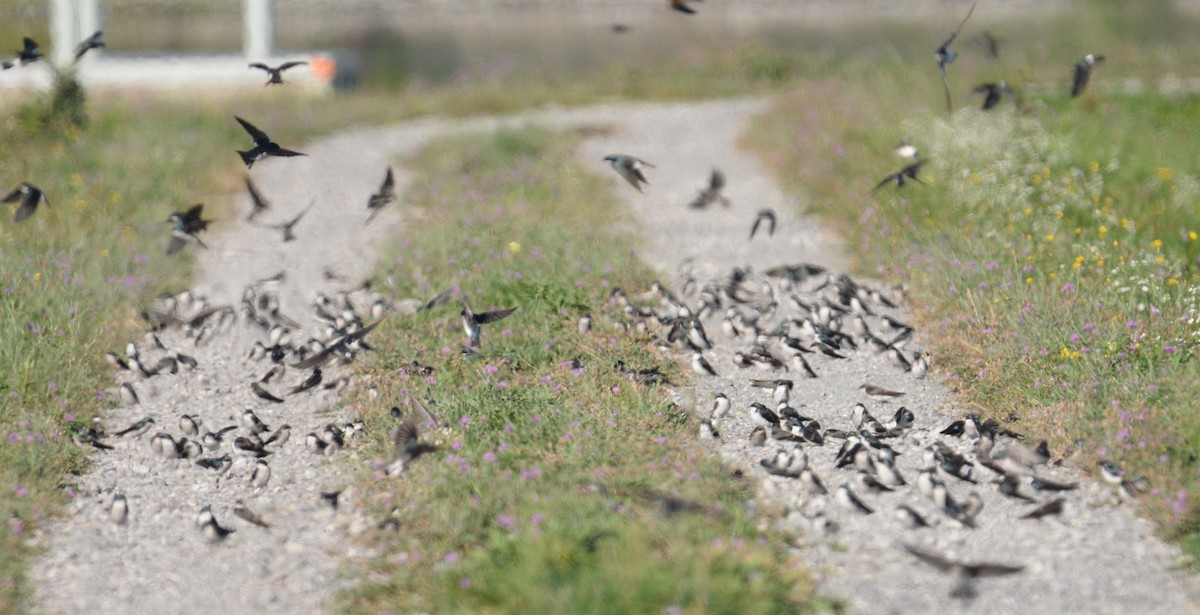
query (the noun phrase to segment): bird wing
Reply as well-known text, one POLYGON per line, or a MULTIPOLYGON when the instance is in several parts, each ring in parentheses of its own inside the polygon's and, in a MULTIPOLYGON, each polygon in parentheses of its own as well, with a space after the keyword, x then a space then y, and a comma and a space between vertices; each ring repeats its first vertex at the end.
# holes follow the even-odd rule
POLYGON ((671 8, 677 11, 688 14, 694 14, 697 12, 686 5, 685 0, 669 0, 671 8))
POLYGON ((394 195, 394 180, 393 169, 389 165, 387 172, 379 190, 379 196, 390 196, 394 195))
POLYGON ((306 61, 289 61, 281 65, 278 69, 281 72, 297 66, 303 65, 307 65, 309 63, 306 61))
POLYGON ((718 169, 714 168, 710 178, 710 190, 714 191, 720 191, 725 185, 725 178, 722 172, 718 169))
POLYGON ((453 290, 453 288, 447 288, 434 297, 430 299, 419 308, 418 311, 424 311, 442 305, 446 302, 453 290))
POLYGON ((952 112, 952 102, 951 95, 948 84, 948 81, 945 69, 945 63, 940 61, 939 62, 939 69, 943 83, 948 112, 952 112))
POLYGON ((0 202, 9 203, 17 202, 20 197, 25 191, 25 184, 23 183, 0 199, 0 202))
POLYGON ((270 139, 267 134, 248 122, 237 116, 234 118, 241 124, 244 129, 252 138, 256 145, 261 146, 270 143, 270 139))
POLYGON ((300 156, 308 156, 306 154, 283 148, 279 148, 270 152, 270 155, 275 156, 289 157, 300 156))
POLYGON ((250 217, 253 217, 265 210, 269 208, 269 203, 261 194, 257 188, 247 175, 245 180, 247 189, 252 201, 253 207, 250 217))
POLYGON ((474 321, 478 324, 487 324, 501 320, 507 317, 517 310, 517 307, 507 309, 480 313, 474 315, 474 321))
POLYGON ((991 563, 976 563, 962 566, 970 577, 978 577, 1001 576, 1012 574, 1023 571, 1024 565, 1011 565, 991 563))
POLYGON ((902 544, 905 550, 922 561, 944 572, 951 572, 960 567, 959 564, 938 554, 924 550, 909 544, 902 544))
POLYGON ((200 221, 202 214, 203 204, 195 204, 186 211, 184 215, 184 219, 185 227, 191 226, 200 221))
POLYGON ((40 190, 27 184, 24 184, 25 189, 20 199, 20 203, 14 215, 13 221, 18 222, 26 219, 32 215, 36 210, 38 202, 42 195, 40 190))
POLYGON ((764 219, 764 218, 761 214, 756 217, 751 229, 749 237, 751 240, 754 237, 760 224, 764 219))
POLYGON ((877 191, 880 188, 889 183, 897 180, 900 174, 898 173, 894 173, 887 176, 877 184, 873 189, 873 191, 877 191))
POLYGON ((968 12, 953 34, 943 44, 943 48, 953 42, 967 21, 971 16, 976 7, 978 0, 975 0, 968 12))
POLYGON ((38 43, 28 37, 23 38, 24 51, 27 53, 36 53, 39 47, 38 43))
POLYGON ((1082 60, 1077 62, 1074 68, 1073 78, 1072 93, 1073 97, 1077 96, 1083 91, 1087 84, 1090 76, 1090 67, 1082 60))
POLYGON ((411 417, 415 420, 418 426, 422 426, 431 425, 435 428, 439 427, 438 423, 430 410, 417 396, 413 395, 408 397, 408 403, 412 411, 411 417))
MULTIPOLYGON (((269 73, 271 72, 271 68, 263 63, 250 63, 249 66, 251 68, 257 68, 268 72, 269 73)), ((247 123, 243 122, 243 126, 247 123)))

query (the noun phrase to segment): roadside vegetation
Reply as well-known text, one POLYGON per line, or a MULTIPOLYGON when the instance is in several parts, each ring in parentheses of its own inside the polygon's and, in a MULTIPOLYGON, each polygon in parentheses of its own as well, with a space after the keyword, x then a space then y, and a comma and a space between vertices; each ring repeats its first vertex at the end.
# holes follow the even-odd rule
MULTIPOLYGON (((896 63, 864 68, 859 79, 803 83, 760 118, 749 139, 781 176, 844 235, 861 271, 907 285, 939 367, 975 411, 1001 419, 1019 417, 1015 429, 1051 441, 1051 450, 1087 468, 1106 458, 1125 467, 1129 480, 1146 477, 1142 508, 1196 556, 1200 517, 1196 507, 1200 478, 1200 391, 1194 359, 1200 348, 1200 221, 1200 169, 1193 136, 1200 130, 1200 96, 1192 87, 1171 91, 1183 58, 1197 56, 1196 43, 1178 35, 1193 22, 1161 5, 1152 17, 1134 15, 1121 6, 1097 5, 1098 11, 1046 28, 1062 35, 1044 46, 1007 45, 998 62, 960 61, 949 68, 959 108, 947 117, 934 62, 910 68, 896 63), (909 163, 891 152, 907 136, 927 161, 918 176, 928 185, 874 187, 879 180, 909 163), (1005 78, 1018 94, 990 113, 979 110, 980 97, 968 98, 969 86, 1005 78), (1070 67, 1085 52, 1106 53, 1083 97, 1069 98, 1070 67), (1110 23, 1125 23, 1123 16, 1155 22, 1118 37, 1110 23)), ((1032 35, 999 32, 1016 40, 1032 35)))

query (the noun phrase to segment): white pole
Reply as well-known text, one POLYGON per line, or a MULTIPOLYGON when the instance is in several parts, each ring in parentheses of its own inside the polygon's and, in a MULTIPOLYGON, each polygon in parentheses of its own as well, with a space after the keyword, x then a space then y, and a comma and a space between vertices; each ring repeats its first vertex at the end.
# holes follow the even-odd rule
POLYGON ((48 58, 57 66, 64 66, 71 62, 74 48, 80 40, 78 34, 77 6, 74 0, 50 0, 50 19, 51 23, 50 32, 51 37, 50 46, 52 50, 48 58))
POLYGON ((244 17, 244 52, 248 60, 265 60, 269 58, 273 49, 273 31, 272 4, 271 0, 243 0, 244 17))
MULTIPOLYGON (((101 0, 79 0, 79 27, 77 32, 78 36, 77 44, 85 38, 90 36, 95 32, 103 29, 102 20, 101 0)), ((95 57, 103 53, 104 48, 97 48, 89 51, 86 56, 95 57)))

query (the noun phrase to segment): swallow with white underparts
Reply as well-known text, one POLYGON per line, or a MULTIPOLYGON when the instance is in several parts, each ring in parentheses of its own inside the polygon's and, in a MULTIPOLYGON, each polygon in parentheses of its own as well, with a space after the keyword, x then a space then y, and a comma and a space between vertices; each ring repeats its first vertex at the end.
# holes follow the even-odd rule
POLYGON ((691 367, 696 374, 704 376, 718 376, 717 372, 710 362, 704 356, 699 350, 693 352, 691 367))
POLYGON ((233 451, 239 455, 245 457, 261 458, 270 454, 270 451, 263 450, 263 444, 259 440, 241 436, 236 438, 233 443, 233 451))
POLYGON ((725 185, 725 176, 720 170, 714 168, 711 173, 707 187, 699 191, 698 195, 689 204, 689 209, 704 209, 714 202, 720 203, 722 207, 728 208, 730 204, 730 200, 721 193, 725 185))
POLYGON ((772 389, 773 400, 777 403, 786 403, 789 401, 791 392, 794 387, 794 381, 787 379, 751 379, 750 385, 759 388, 768 388, 772 389))
POLYGON ((894 184, 898 188, 902 188, 911 181, 924 184, 918 177, 921 166, 926 163, 929 159, 922 159, 904 167, 900 170, 885 177, 874 187, 873 191, 877 191, 880 188, 890 183, 894 184))
POLYGON ((209 223, 213 221, 202 218, 203 204, 196 204, 184 212, 176 211, 171 213, 167 220, 173 224, 170 237, 170 241, 165 253, 169 255, 176 253, 189 243, 196 243, 203 247, 208 248, 199 238, 198 233, 206 230, 209 223))
POLYGON ((618 154, 614 154, 605 157, 604 160, 610 163, 614 170, 631 185, 640 192, 644 192, 642 185, 650 185, 641 170, 643 168, 654 168, 656 166, 633 156, 618 154))
POLYGON ((910 506, 906 504, 902 504, 897 507, 896 512, 897 517, 911 528, 924 528, 931 526, 923 516, 910 506))
POLYGON ((969 563, 952 560, 941 555, 920 548, 913 545, 903 544, 904 549, 923 562, 932 566, 943 572, 954 574, 959 581, 950 594, 953 598, 968 600, 975 597, 974 581, 979 578, 1010 575, 1023 571, 1025 566, 990 563, 969 563))
POLYGON ((339 507, 342 490, 336 490, 338 491, 320 492, 319 494, 322 501, 331 507, 333 511, 337 511, 339 507))
POLYGON ((1124 480, 1125 472, 1120 466, 1110 460, 1102 460, 1097 463, 1102 476, 1105 481, 1111 484, 1118 485, 1124 480))
POLYGON ((220 475, 228 471, 232 464, 232 457, 227 453, 217 457, 204 458, 197 461, 196 465, 206 469, 215 470, 220 475))
POLYGON ((402 473, 408 464, 420 456, 438 450, 435 445, 420 441, 420 436, 423 431, 431 429, 437 429, 439 426, 431 411, 416 396, 409 396, 407 400, 410 410, 400 421, 391 434, 393 445, 393 460, 384 468, 384 473, 389 476, 402 473))
POLYGON ((249 407, 243 411, 241 418, 241 424, 249 433, 257 435, 271 430, 249 407))
POLYGON ((111 520, 118 525, 125 525, 128 518, 129 508, 126 496, 119 494, 115 494, 109 506, 109 515, 111 520))
POLYGON ((255 147, 249 150, 237 152, 248 169, 252 167, 254 163, 268 156, 290 157, 301 156, 306 156, 306 154, 283 148, 272 141, 267 134, 248 122, 239 117, 234 117, 254 141, 255 147))
POLYGON ((309 204, 309 206, 300 212, 294 217, 289 220, 276 224, 264 224, 258 225, 267 228, 272 228, 282 232, 282 240, 284 243, 292 241, 297 238, 294 232, 294 228, 315 205, 315 200, 309 204))
POLYGON ((198 515, 197 522, 200 527, 203 534, 210 543, 215 544, 224 541, 231 534, 235 532, 235 530, 225 528, 220 525, 211 511, 210 506, 205 506, 198 515))
POLYGON ((718 419, 726 417, 729 413, 732 407, 732 403, 729 399, 723 392, 719 392, 714 397, 713 402, 709 410, 708 417, 711 419, 718 419))
POLYGON ((716 428, 711 420, 703 418, 699 420, 698 437, 702 440, 720 440, 720 433, 716 428))
POLYGON ((767 459, 760 460, 760 465, 771 475, 789 478, 797 478, 808 466, 808 457, 803 448, 796 446, 791 449, 778 449, 775 455, 767 459))
POLYGON ((973 92, 979 94, 984 94, 984 100, 982 104, 982 110, 990 110, 999 105, 1005 95, 1011 95, 1015 92, 1003 81, 993 83, 985 83, 974 88, 973 92))
POLYGON ((893 150, 896 155, 902 158, 913 160, 918 160, 920 156, 917 147, 912 144, 908 138, 903 138, 893 150))
POLYGON ((258 397, 264 400, 274 403, 283 403, 283 399, 278 397, 263 387, 257 382, 252 382, 250 385, 252 392, 258 397))
POLYGON ((1001 493, 1011 498, 1021 500, 1032 503, 1038 503, 1037 499, 1031 497, 1021 493, 1019 489, 1020 483, 1020 476, 1013 474, 1006 474, 999 484, 998 489, 1001 493))
POLYGON ((139 402, 139 398, 136 391, 131 383, 124 383, 120 386, 119 395, 123 405, 128 407, 129 406, 137 405, 139 402))
POLYGON ((756 216, 750 232, 749 238, 753 239, 761 225, 765 223, 768 236, 772 236, 776 228, 776 213, 771 209, 765 208, 759 210, 756 214, 756 216))
POLYGON ((904 392, 885 389, 868 383, 864 383, 858 388, 863 390, 870 399, 877 401, 889 401, 904 396, 904 392))
POLYGON ((265 487, 269 482, 271 475, 271 470, 266 461, 262 459, 258 459, 251 473, 250 479, 250 483, 252 487, 260 489, 265 487))
POLYGON ((13 190, 5 196, 0 201, 4 203, 18 203, 13 219, 14 222, 21 222, 32 216, 40 203, 44 202, 47 207, 51 205, 42 190, 26 182, 22 182, 13 190))
POLYGON ((333 358, 349 359, 355 350, 363 344, 363 338, 384 320, 380 319, 355 331, 347 333, 333 342, 325 346, 322 350, 299 362, 291 364, 292 367, 300 369, 313 369, 323 365, 333 358))
POLYGON ((154 423, 154 419, 150 417, 144 417, 127 428, 112 434, 115 437, 121 437, 127 435, 135 438, 139 437, 148 431, 154 423))
POLYGON ((157 454, 168 459, 174 459, 180 457, 180 450, 178 444, 170 434, 163 432, 159 432, 152 437, 150 441, 152 450, 157 454))
POLYGON ((89 50, 106 47, 105 43, 103 40, 102 31, 98 30, 89 37, 80 42, 76 47, 74 51, 74 62, 78 62, 89 50))
POLYGON ((282 73, 287 70, 297 66, 308 65, 307 61, 288 61, 277 67, 271 67, 263 63, 250 63, 248 67, 260 69, 268 73, 270 79, 263 85, 268 85, 284 84, 285 82, 282 77, 282 73))
POLYGON ((5 61, 0 64, 4 70, 17 66, 22 66, 36 61, 44 56, 41 54, 38 43, 28 37, 23 37, 23 49, 17 51, 17 57, 12 61, 5 61))
POLYGON ((283 424, 262 443, 264 448, 269 445, 283 446, 290 439, 291 427, 287 424, 283 424))
POLYGON ((835 498, 840 505, 850 510, 867 515, 871 514, 875 511, 865 504, 850 488, 847 484, 842 484, 836 489, 835 498))
POLYGON ((367 206, 369 214, 364 224, 369 224, 384 206, 392 202, 396 199, 393 170, 389 165, 385 176, 377 192, 371 195, 368 200, 367 206))
POLYGON ((179 426, 185 435, 194 436, 199 434, 199 431, 202 421, 198 415, 192 415, 184 414, 180 416, 179 426))
POLYGON ((237 429, 237 425, 232 425, 221 429, 216 432, 207 432, 202 436, 201 441, 204 447, 212 451, 215 451, 219 449, 223 440, 223 435, 228 432, 237 429))
POLYGON ((826 495, 828 491, 819 477, 810 467, 801 472, 798 479, 802 489, 807 493, 811 495, 826 495))
POLYGON ((243 520, 253 525, 266 529, 271 526, 261 518, 262 517, 246 506, 242 500, 237 500, 233 509, 234 515, 243 520))
POLYGON ((1053 491, 1053 492, 1074 490, 1078 488, 1078 483, 1060 483, 1041 478, 1035 477, 1031 482, 1031 487, 1036 490, 1043 491, 1053 491))
POLYGON ((1074 65, 1072 86, 1071 93, 1072 98, 1077 97, 1083 93, 1090 79, 1091 74, 1096 64, 1104 61, 1104 55, 1087 54, 1074 65))
POLYGON ((517 307, 485 312, 477 313, 472 310, 465 296, 461 296, 462 309, 460 313, 463 328, 468 338, 470 347, 479 347, 481 342, 482 325, 496 322, 507 317, 517 310, 517 307))
POLYGON ((948 112, 952 112, 952 100, 947 78, 946 65, 954 62, 957 56, 949 47, 960 33, 963 27, 972 14, 977 4, 977 0, 972 5, 966 16, 955 31, 935 50, 935 59, 937 60, 939 72, 943 81, 948 112))

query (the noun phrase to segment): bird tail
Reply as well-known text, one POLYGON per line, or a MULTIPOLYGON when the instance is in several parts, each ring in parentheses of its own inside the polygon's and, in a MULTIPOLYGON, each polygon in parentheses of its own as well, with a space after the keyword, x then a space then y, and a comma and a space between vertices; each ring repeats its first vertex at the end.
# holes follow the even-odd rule
POLYGON ((251 168, 255 160, 253 153, 249 151, 245 151, 235 150, 239 155, 248 169, 251 168))

